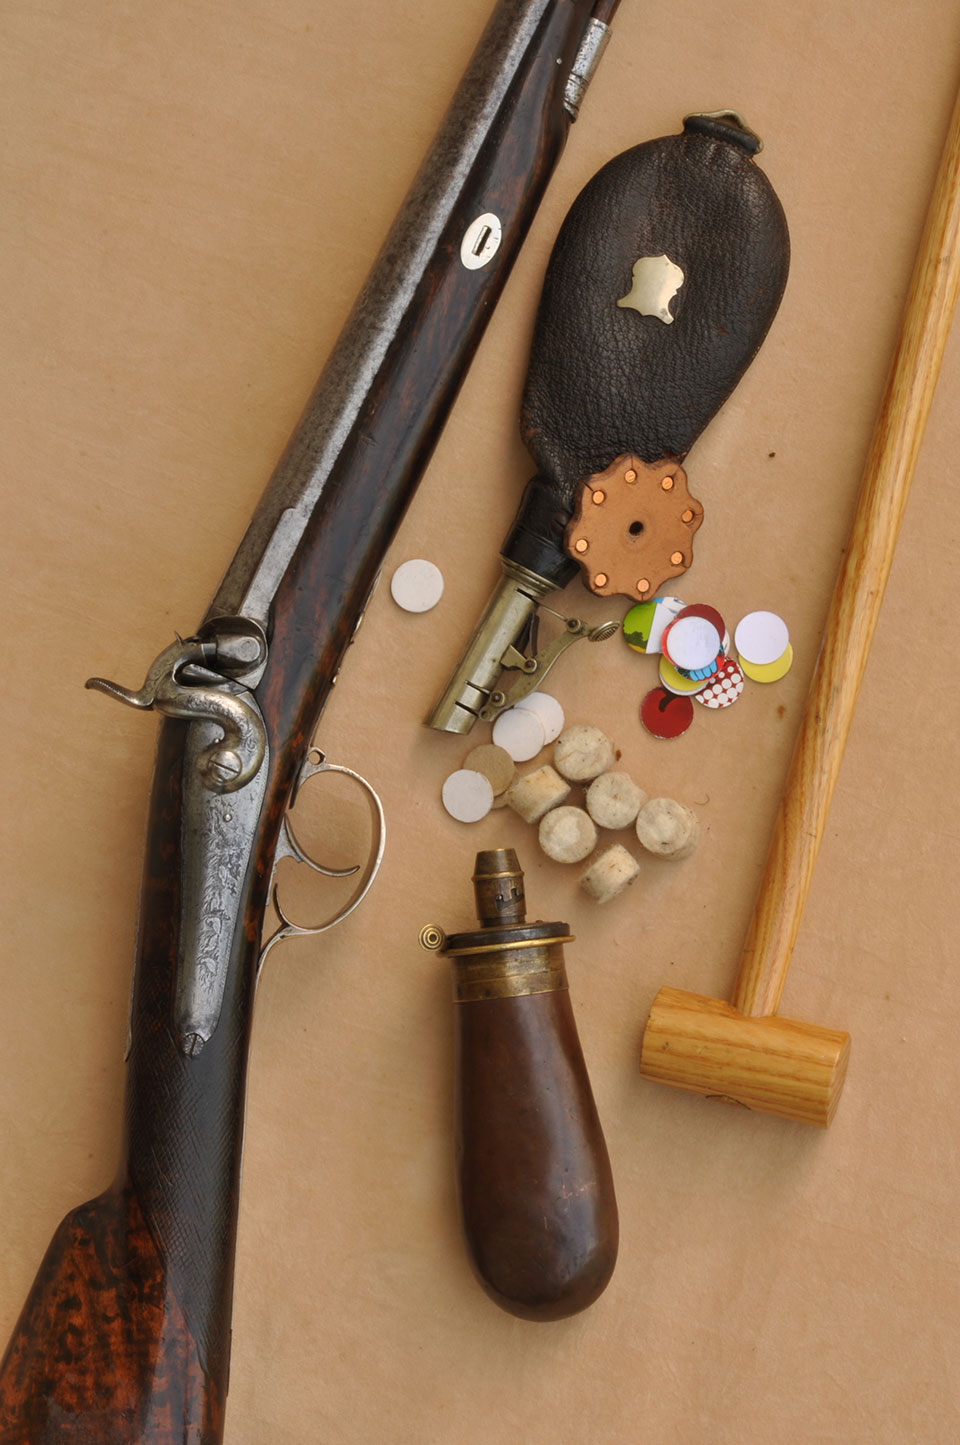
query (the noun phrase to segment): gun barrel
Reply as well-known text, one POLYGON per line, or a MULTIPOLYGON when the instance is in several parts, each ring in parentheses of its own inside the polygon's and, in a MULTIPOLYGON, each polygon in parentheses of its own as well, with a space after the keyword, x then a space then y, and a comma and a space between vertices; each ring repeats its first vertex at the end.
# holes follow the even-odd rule
MULTIPOLYGON (((444 243, 461 251, 472 225, 490 220, 476 229, 477 256, 461 260, 455 318, 446 310, 444 326, 461 319, 472 354, 512 265, 576 110, 566 103, 566 84, 587 32, 607 29, 586 3, 558 6, 551 0, 500 0, 481 38, 437 134, 417 174, 206 616, 243 615, 267 627, 271 600, 353 429, 362 422, 397 339, 410 324, 420 286, 444 243), (505 190, 497 167, 490 168, 491 140, 498 149, 516 126, 545 111, 546 152, 537 171, 505 190), (540 63, 549 50, 550 66, 540 63)), ((464 362, 455 352, 444 362, 462 376, 464 362)))

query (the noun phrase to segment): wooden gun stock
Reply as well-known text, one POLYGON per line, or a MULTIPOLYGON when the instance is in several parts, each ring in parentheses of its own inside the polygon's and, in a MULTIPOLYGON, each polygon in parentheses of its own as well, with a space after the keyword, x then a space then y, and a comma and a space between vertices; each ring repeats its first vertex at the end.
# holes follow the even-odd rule
POLYGON ((183 1055, 170 1028, 177 974, 181 835, 180 791, 187 724, 167 719, 160 729, 142 885, 121 1162, 114 1186, 66 1216, 47 1251, 0 1368, 0 1441, 5 1445, 128 1445, 221 1440, 229 1361, 229 1335, 246 1067, 258 952, 257 895, 262 918, 265 884, 251 890, 244 917, 252 930, 229 976, 220 1025, 206 1048, 195 1059, 183 1055))
POLYGON ((0 1440, 5 1445, 83 1445, 95 1441, 217 1440, 222 1432, 224 1397, 203 1366, 199 1351, 132 1188, 113 1187, 66 1216, 50 1244, 4 1360, 0 1440))

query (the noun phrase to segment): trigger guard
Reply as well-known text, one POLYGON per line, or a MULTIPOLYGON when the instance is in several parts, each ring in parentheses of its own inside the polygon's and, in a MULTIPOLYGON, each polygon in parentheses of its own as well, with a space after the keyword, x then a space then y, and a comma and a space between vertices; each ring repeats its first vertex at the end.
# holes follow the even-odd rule
POLYGON ((340 765, 328 763, 322 753, 318 753, 319 761, 313 762, 309 753, 303 763, 292 793, 291 803, 295 800, 303 784, 315 775, 326 772, 338 773, 358 783, 367 796, 374 825, 374 840, 365 866, 356 865, 343 869, 331 869, 319 864, 303 851, 285 814, 274 860, 274 878, 271 890, 271 901, 281 924, 263 945, 258 966, 258 973, 273 945, 287 937, 316 935, 327 931, 350 915, 364 899, 381 867, 385 846, 385 816, 380 798, 367 780, 353 770, 340 765), (347 877, 358 874, 357 885, 347 901, 333 917, 318 925, 301 925, 288 918, 279 902, 279 891, 275 875, 276 863, 289 856, 327 877, 347 877))

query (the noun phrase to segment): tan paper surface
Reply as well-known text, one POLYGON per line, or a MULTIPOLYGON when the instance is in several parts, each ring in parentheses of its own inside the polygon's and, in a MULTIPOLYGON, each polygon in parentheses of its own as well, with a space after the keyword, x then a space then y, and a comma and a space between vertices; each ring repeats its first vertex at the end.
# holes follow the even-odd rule
MULTIPOLYGON (((948 1442, 958 1438, 958 842, 956 556, 960 535, 960 335, 950 347, 783 1005, 785 1013, 852 1032, 851 1072, 836 1121, 825 1134, 670 1092, 638 1078, 638 1043, 652 995, 663 982, 723 996, 729 991, 837 568, 956 83, 960 14, 935 0, 656 6, 623 0, 612 41, 506 294, 384 571, 418 555, 441 566, 448 588, 435 611, 411 618, 380 587, 320 728, 327 755, 368 775, 388 810, 387 858, 370 905, 322 940, 289 942, 272 956, 259 995, 250 1073, 227 1433, 228 1444, 572 1445, 576 1442, 948 1442), (687 460, 692 490, 707 513, 681 595, 713 603, 731 620, 760 607, 786 617, 797 655, 791 674, 667 744, 646 737, 636 714, 651 673, 620 641, 571 651, 550 680, 570 719, 604 727, 637 780, 698 810, 703 844, 680 866, 650 861, 627 896, 599 911, 577 891, 576 872, 538 856, 533 831, 503 811, 470 828, 444 817, 439 786, 474 742, 433 735, 420 724, 496 577, 496 551, 531 468, 516 427, 531 321, 552 238, 579 188, 613 153, 678 128, 687 111, 739 108, 766 140, 762 163, 787 209, 794 255, 785 302, 758 360, 687 460), (502 843, 520 849, 534 915, 570 921, 568 964, 578 1021, 616 1176, 623 1234, 618 1272, 602 1300, 576 1320, 538 1327, 503 1315, 475 1285, 459 1240, 452 1172, 451 1013, 445 964, 417 947, 420 925, 468 926, 474 850, 502 843)), ((7 1338, 55 1224, 110 1179, 118 1146, 129 969, 154 723, 81 688, 92 672, 138 686, 152 657, 199 620, 484 24, 489 0, 402 6, 367 0, 343 8, 297 0, 96 5, 51 1, 2 7, 2 296, 3 936, 0 1036, 0 1334, 7 1338)), ((610 609, 573 583, 562 605, 599 621, 610 609)))

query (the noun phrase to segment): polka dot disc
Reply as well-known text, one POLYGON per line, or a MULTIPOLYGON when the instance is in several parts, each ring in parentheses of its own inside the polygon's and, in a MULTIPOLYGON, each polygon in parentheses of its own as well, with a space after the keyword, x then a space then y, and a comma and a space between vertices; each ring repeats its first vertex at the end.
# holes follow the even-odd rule
POLYGON ((724 658, 716 675, 700 693, 696 694, 696 700, 707 708, 716 709, 728 707, 741 697, 744 687, 744 677, 740 668, 732 658, 724 658))

